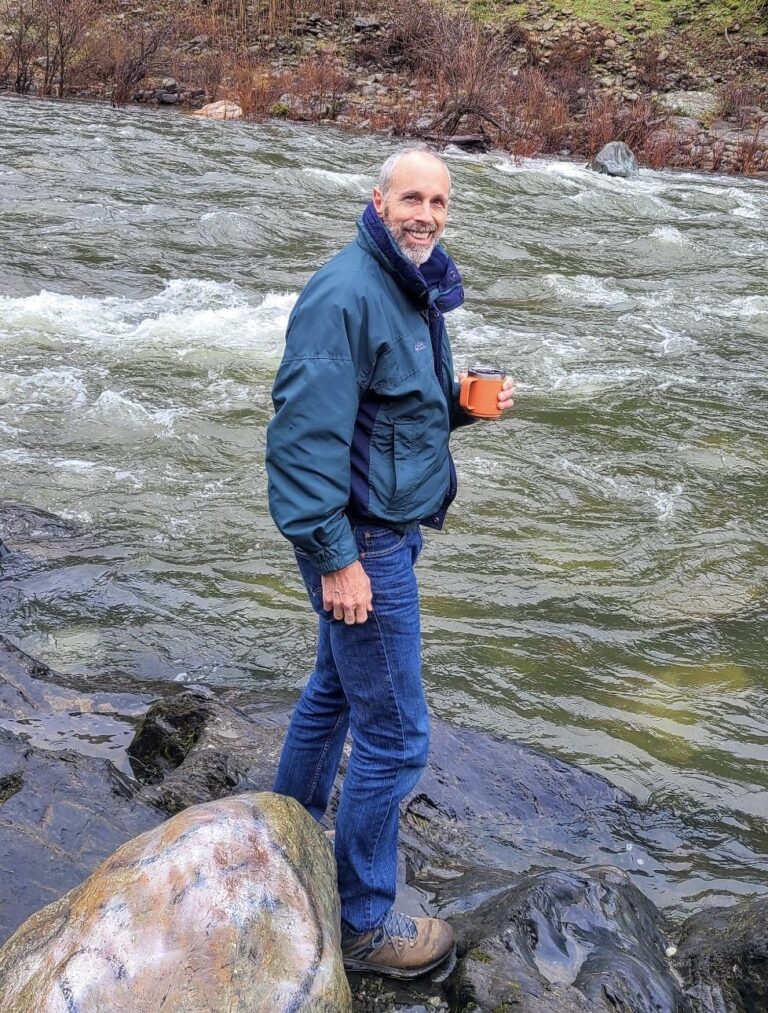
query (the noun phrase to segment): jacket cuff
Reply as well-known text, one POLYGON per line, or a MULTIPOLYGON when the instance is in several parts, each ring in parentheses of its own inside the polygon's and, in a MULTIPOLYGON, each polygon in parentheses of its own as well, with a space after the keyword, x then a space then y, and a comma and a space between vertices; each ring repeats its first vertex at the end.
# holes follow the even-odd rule
POLYGON ((310 560, 317 571, 321 574, 327 574, 341 569, 353 563, 359 559, 359 554, 355 538, 348 524, 346 530, 339 542, 329 547, 324 547, 318 551, 308 553, 310 560))

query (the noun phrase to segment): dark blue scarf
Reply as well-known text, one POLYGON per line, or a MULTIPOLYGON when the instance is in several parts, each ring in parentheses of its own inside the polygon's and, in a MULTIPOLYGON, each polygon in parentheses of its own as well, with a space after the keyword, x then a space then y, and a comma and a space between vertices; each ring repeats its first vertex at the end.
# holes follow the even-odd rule
POLYGON ((363 213, 358 224, 372 252, 396 278, 401 286, 424 308, 435 307, 441 315, 460 306, 464 300, 461 276, 454 262, 440 245, 436 245, 430 258, 419 268, 403 255, 385 224, 376 212, 374 205, 370 202, 363 213))

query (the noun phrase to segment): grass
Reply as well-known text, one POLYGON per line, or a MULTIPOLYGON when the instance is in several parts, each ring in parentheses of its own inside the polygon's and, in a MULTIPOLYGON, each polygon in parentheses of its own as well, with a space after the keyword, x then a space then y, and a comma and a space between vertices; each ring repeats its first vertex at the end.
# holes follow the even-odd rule
POLYGON ((764 0, 657 0, 563 0, 547 0, 543 3, 530 4, 526 2, 506 4, 493 0, 470 0, 470 7, 473 17, 487 24, 526 19, 532 5, 540 18, 561 14, 596 23, 621 32, 649 31, 653 34, 661 34, 675 23, 676 16, 684 17, 687 22, 721 33, 736 22, 755 27, 762 25, 762 31, 768 32, 764 0))

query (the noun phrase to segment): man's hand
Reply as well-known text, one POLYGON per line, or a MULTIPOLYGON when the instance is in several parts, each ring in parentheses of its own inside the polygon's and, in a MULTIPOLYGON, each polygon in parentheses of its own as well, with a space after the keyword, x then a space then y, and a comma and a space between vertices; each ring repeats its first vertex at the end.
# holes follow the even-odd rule
POLYGON ((499 410, 504 411, 511 409, 514 405, 515 382, 513 378, 506 376, 503 385, 498 397, 498 406, 499 410))
POLYGON ((332 611, 335 619, 344 621, 348 625, 365 623, 373 608, 371 586, 369 578, 359 560, 341 569, 321 576, 324 609, 332 611))

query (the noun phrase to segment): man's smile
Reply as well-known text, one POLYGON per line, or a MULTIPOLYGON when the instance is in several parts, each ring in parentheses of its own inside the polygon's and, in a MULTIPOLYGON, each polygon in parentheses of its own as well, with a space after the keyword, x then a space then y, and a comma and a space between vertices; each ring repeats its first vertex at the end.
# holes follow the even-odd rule
POLYGON ((420 243, 429 242, 434 236, 436 231, 435 228, 415 226, 404 226, 403 231, 413 239, 420 243))

